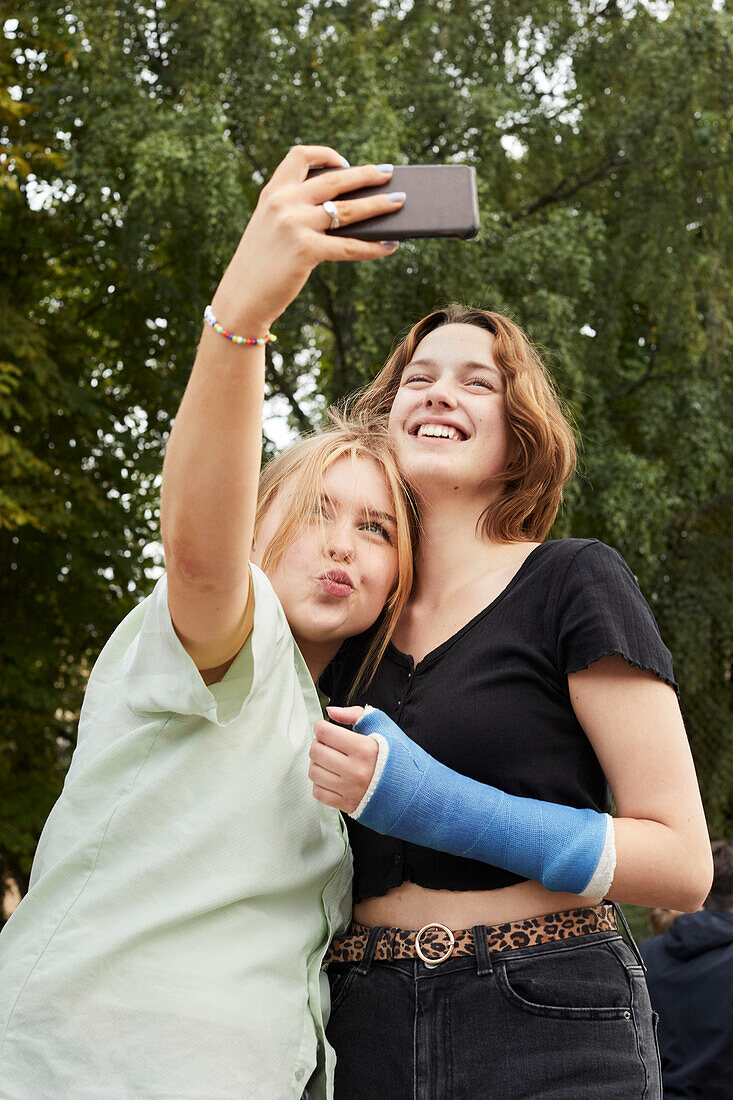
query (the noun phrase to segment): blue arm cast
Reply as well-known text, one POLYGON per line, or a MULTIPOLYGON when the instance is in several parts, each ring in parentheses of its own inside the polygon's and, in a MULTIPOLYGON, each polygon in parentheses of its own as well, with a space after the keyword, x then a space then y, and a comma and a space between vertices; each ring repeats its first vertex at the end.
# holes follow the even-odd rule
POLYGON ((455 772, 432 758, 380 710, 371 709, 353 726, 357 732, 375 737, 379 744, 379 756, 374 776, 362 801, 351 816, 375 831, 427 847, 494 865, 542 883, 547 889, 603 897, 610 886, 615 865, 615 849, 612 819, 607 814, 511 795, 455 772))

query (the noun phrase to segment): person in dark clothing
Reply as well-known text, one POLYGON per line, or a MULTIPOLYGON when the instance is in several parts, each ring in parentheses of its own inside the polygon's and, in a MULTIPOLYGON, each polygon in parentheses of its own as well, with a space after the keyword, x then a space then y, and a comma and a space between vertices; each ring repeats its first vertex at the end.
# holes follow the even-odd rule
POLYGON ((718 840, 713 845, 714 875, 713 886, 702 910, 677 916, 667 934, 653 937, 639 946, 647 968, 646 978, 653 1008, 659 1014, 658 1033, 665 1097, 704 1098, 708 1100, 729 1100, 733 1093, 733 844, 718 840))
POLYGON ((713 879, 709 840, 677 697, 672 660, 630 568, 615 549, 593 538, 547 538, 574 462, 576 441, 542 363, 522 329, 502 314, 453 303, 420 319, 394 349, 386 365, 350 407, 352 417, 370 424, 388 423, 402 474, 414 491, 420 522, 413 590, 367 691, 350 692, 346 678, 360 644, 339 654, 322 678, 331 720, 316 722, 309 774, 316 799, 345 811, 354 861, 354 917, 348 930, 334 939, 326 959, 332 1006, 327 1035, 337 1054, 335 1096, 340 1100, 417 1097, 421 1100, 661 1100, 661 1079, 652 1012, 639 955, 619 935, 612 903, 658 904, 693 913, 702 905, 713 879))

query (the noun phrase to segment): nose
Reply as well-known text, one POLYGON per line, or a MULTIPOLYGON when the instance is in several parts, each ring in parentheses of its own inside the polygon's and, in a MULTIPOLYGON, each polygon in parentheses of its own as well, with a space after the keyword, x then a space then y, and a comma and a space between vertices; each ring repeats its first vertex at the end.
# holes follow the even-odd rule
POLYGON ((449 381, 444 378, 439 378, 425 391, 424 398, 424 403, 427 408, 456 408, 456 399, 449 381))
POLYGON ((354 558, 354 543, 347 524, 334 524, 326 537, 326 546, 328 555, 333 561, 348 564, 354 558))
POLYGON ((353 559, 353 549, 340 545, 336 546, 331 544, 328 551, 328 554, 331 559, 336 562, 342 562, 347 565, 353 559))

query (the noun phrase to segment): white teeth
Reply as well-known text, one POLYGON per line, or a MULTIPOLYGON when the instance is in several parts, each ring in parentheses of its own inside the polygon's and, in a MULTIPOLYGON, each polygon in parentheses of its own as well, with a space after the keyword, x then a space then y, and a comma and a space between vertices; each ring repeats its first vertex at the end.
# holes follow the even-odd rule
POLYGON ((416 433, 418 437, 423 436, 440 437, 455 440, 459 440, 460 436, 454 428, 443 425, 429 424, 422 424, 416 433))

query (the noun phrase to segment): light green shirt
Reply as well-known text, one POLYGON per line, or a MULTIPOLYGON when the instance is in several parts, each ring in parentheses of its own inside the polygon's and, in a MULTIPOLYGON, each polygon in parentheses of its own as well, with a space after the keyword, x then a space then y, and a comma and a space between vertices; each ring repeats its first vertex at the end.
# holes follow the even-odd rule
POLYGON ((162 1098, 166 1100, 296 1100, 307 1085, 313 1098, 332 1097, 335 1055, 325 1041, 319 976, 322 959, 332 935, 346 926, 350 908, 351 862, 344 825, 338 812, 315 801, 307 774, 314 722, 322 716, 317 694, 269 580, 253 565, 255 605, 253 634, 220 683, 207 688, 171 626, 165 576, 151 595, 126 617, 103 649, 89 680, 80 719, 78 745, 61 795, 48 820, 38 846, 29 891, 0 935, 0 1096, 14 1100, 100 1100, 104 1098, 162 1098))

